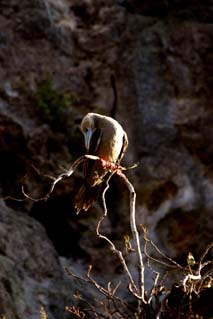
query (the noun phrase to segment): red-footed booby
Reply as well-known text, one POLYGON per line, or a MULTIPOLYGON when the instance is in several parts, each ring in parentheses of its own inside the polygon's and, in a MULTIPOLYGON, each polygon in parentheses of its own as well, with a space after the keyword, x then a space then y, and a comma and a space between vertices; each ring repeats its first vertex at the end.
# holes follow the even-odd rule
POLYGON ((120 124, 115 120, 113 118, 95 113, 88 113, 83 119, 81 123, 81 130, 85 138, 85 146, 89 155, 94 155, 99 157, 102 161, 96 160, 86 159, 84 165, 84 181, 75 198, 75 205, 78 214, 82 210, 88 211, 88 209, 97 199, 102 183, 110 171, 110 165, 106 164, 119 165, 128 145, 128 140, 127 135, 120 124))

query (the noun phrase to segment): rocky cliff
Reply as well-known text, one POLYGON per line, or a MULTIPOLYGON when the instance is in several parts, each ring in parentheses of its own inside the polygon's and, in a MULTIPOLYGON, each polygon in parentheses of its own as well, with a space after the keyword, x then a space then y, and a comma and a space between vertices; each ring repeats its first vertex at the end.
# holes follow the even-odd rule
MULTIPOLYGON (((114 276, 118 277, 122 274, 118 260, 110 255, 108 248, 95 234, 95 226, 101 211, 97 204, 89 213, 76 216, 73 200, 74 191, 82 181, 82 174, 80 170, 72 177, 59 183, 48 201, 29 201, 23 195, 22 186, 31 197, 37 198, 46 193, 51 180, 47 175, 55 177, 69 167, 74 160, 84 153, 84 142, 79 129, 80 120, 89 110, 115 117, 125 128, 129 137, 129 147, 123 164, 130 165, 138 161, 138 167, 127 173, 137 192, 137 221, 147 226, 152 237, 165 254, 186 265, 186 256, 190 250, 197 261, 212 240, 213 177, 212 157, 213 153, 213 90, 213 50, 212 1, 161 1, 113 0, 42 0, 0 0, 0 183, 1 194, 0 219, 0 315, 4 314, 9 318, 39 318, 39 306, 44 306, 50 319, 69 317, 64 311, 65 306, 73 303, 73 293, 78 287, 66 274, 64 266, 70 267, 76 272, 83 273, 89 263, 93 264, 96 276, 106 282, 114 276)), ((107 196, 109 216, 104 229, 120 246, 124 235, 129 232, 128 207, 128 193, 118 179, 114 178, 107 196)))

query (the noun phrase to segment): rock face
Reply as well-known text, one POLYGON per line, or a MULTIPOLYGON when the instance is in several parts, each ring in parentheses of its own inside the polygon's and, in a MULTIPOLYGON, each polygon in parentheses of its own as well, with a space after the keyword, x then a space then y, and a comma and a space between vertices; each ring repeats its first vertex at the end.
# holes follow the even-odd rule
MULTIPOLYGON (((211 20, 213 9, 212 1, 191 1, 185 6, 182 1, 157 1, 111 0, 66 0, 28 1, 7 0, 0 2, 0 184, 2 196, 0 211, 0 258, 1 262, 0 279, 0 315, 5 315, 9 318, 39 318, 40 303, 47 310, 48 318, 58 318, 64 316, 64 306, 72 303, 72 294, 76 287, 64 271, 64 263, 78 272, 91 262, 98 278, 108 279, 121 274, 119 262, 108 253, 108 248, 95 236, 95 228, 101 209, 97 204, 89 213, 76 216, 72 196, 82 180, 81 171, 76 172, 75 176, 58 184, 49 200, 45 202, 33 202, 23 197, 22 186, 33 199, 43 196, 49 188, 51 180, 47 175, 56 176, 66 168, 79 156, 85 152, 79 125, 81 118, 90 110, 115 117, 126 129, 130 143, 124 164, 139 162, 138 167, 127 173, 137 191, 137 221, 147 226, 151 236, 162 250, 182 264, 186 264, 186 256, 190 250, 198 260, 208 244, 212 241, 213 182, 212 177, 213 131, 212 124, 213 116, 212 93, 213 55, 212 51, 213 31, 211 20)), ((109 216, 102 231, 111 236, 120 248, 124 234, 129 233, 128 203, 128 193, 118 178, 113 178, 107 197, 109 216)))
POLYGON ((63 273, 55 250, 52 244, 49 240, 43 227, 32 218, 23 213, 11 210, 1 202, 1 218, 0 222, 1 242, 0 246, 1 256, 1 271, 0 275, 1 279, 1 297, 0 301, 1 307, 1 314, 9 318, 20 318, 24 316, 30 318, 38 318, 40 306, 42 304, 47 307, 47 311, 52 308, 51 318, 62 316, 65 305, 66 307, 65 299, 69 302, 66 295, 70 290, 67 289, 63 273), (55 307, 56 299, 61 305, 61 311, 55 307))

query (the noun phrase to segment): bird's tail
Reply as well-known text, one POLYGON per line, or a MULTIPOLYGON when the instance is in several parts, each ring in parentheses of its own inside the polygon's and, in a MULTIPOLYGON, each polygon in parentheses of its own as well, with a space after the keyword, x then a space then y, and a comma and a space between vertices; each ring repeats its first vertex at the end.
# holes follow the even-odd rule
POLYGON ((93 204, 98 198, 100 191, 101 185, 97 185, 92 187, 87 184, 83 184, 80 188, 75 197, 75 207, 77 211, 77 215, 81 210, 87 211, 93 204))

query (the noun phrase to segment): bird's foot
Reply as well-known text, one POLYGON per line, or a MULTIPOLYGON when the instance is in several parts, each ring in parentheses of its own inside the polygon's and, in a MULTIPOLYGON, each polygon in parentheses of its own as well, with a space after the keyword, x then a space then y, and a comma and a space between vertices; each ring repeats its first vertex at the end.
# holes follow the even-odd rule
POLYGON ((115 163, 108 161, 105 160, 101 158, 100 161, 103 168, 109 170, 107 171, 118 173, 116 174, 121 175, 122 173, 122 167, 119 165, 115 163))

